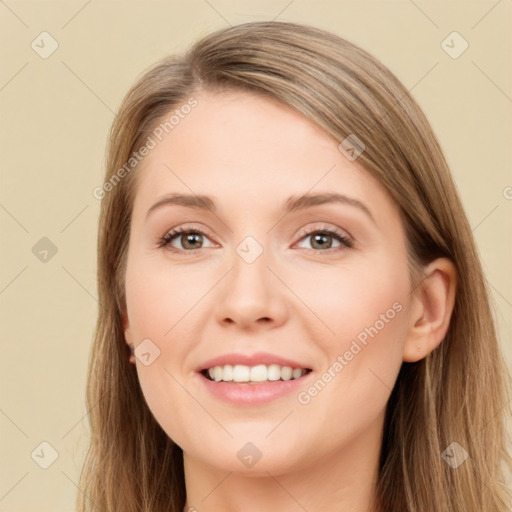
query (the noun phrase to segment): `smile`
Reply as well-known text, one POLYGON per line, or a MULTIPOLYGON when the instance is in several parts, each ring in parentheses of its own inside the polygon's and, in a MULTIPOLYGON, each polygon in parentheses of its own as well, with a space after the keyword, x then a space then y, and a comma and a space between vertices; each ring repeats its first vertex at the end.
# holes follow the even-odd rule
POLYGON ((297 379, 310 372, 312 370, 305 368, 293 368, 289 366, 281 366, 277 364, 249 366, 239 364, 233 365, 228 364, 221 366, 217 366, 206 369, 201 372, 204 377, 211 381, 220 382, 246 383, 253 384, 272 381, 287 381, 297 379))

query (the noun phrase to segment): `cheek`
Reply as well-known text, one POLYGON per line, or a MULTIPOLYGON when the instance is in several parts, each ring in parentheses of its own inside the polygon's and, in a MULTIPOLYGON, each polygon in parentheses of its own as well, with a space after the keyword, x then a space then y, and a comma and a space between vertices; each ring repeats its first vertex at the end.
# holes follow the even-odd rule
POLYGON ((163 266, 160 258, 145 258, 134 256, 127 269, 126 284, 127 308, 132 332, 140 339, 135 338, 135 344, 139 343, 141 339, 148 338, 162 341, 172 337, 173 333, 180 328, 179 323, 208 290, 207 283, 200 279, 200 272, 192 273, 182 271, 178 265, 173 271, 169 271, 169 264, 163 266))
MULTIPOLYGON (((342 354, 351 347, 352 341, 357 340, 364 349, 354 358, 359 361, 382 357, 396 357, 396 352, 401 350, 401 343, 405 335, 404 328, 407 324, 406 303, 408 299, 409 281, 407 266, 398 258, 380 252, 350 259, 344 264, 336 268, 329 266, 319 267, 313 272, 297 272, 294 281, 294 290, 311 311, 302 322, 305 327, 316 325, 324 326, 323 331, 317 330, 316 340, 322 351, 330 357, 330 362, 334 362, 338 354, 342 354)), ((291 273, 287 280, 292 281, 291 273)))
POLYGON ((184 389, 185 380, 182 369, 188 365, 187 357, 193 347, 193 337, 190 332, 194 323, 194 317, 201 308, 200 298, 208 292, 207 283, 198 277, 198 272, 193 273, 181 272, 178 267, 172 272, 159 261, 131 255, 126 276, 126 300, 131 334, 136 347, 143 342, 148 349, 149 365, 136 358, 136 365, 139 382, 147 404, 155 418, 171 438, 184 438, 184 419, 199 406, 184 389))
POLYGON ((373 344, 383 347, 393 340, 399 341, 404 337, 397 335, 401 328, 399 327, 406 318, 405 310, 409 289, 409 279, 407 267, 401 259, 380 252, 368 256, 353 258, 336 267, 331 265, 317 266, 312 273, 312 265, 296 268, 292 267, 282 271, 283 281, 290 283, 291 287, 301 303, 297 303, 296 318, 289 320, 302 322, 302 327, 309 331, 310 337, 321 344, 320 348, 328 354, 350 347, 350 341, 358 337, 363 342, 371 339, 375 336, 381 342, 373 344))
POLYGON ((352 268, 316 282, 323 287, 324 293, 310 293, 309 297, 316 300, 316 305, 320 318, 335 332, 319 338, 319 344, 327 359, 316 380, 298 396, 298 402, 302 405, 308 416, 326 419, 327 414, 333 428, 349 437, 360 430, 363 425, 369 425, 383 413, 402 363, 402 353, 408 327, 408 274, 404 267, 390 261, 386 265, 367 264, 352 268))

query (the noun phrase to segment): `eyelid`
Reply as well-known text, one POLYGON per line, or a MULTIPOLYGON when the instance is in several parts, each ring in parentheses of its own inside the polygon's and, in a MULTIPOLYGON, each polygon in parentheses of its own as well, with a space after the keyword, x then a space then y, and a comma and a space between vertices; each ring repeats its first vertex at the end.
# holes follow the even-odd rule
POLYGON ((317 222, 315 226, 311 227, 312 226, 302 228, 297 235, 301 240, 304 236, 319 232, 327 232, 334 233, 339 236, 353 241, 353 238, 347 231, 332 225, 330 225, 324 222, 317 222))

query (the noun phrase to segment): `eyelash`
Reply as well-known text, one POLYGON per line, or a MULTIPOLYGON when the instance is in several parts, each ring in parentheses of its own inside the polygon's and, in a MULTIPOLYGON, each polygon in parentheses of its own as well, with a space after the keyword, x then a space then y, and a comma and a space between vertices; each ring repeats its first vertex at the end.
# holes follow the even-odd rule
MULTIPOLYGON (((354 244, 352 240, 337 230, 327 227, 322 227, 324 228, 306 231, 301 234, 300 241, 315 234, 325 234, 338 240, 343 246, 326 249, 303 249, 316 254, 323 254, 329 252, 335 252, 349 248, 353 248, 354 244)), ((183 234, 197 234, 208 237, 205 233, 198 229, 183 227, 178 227, 165 234, 158 242, 158 247, 167 247, 171 252, 180 253, 194 254, 201 250, 202 248, 190 250, 186 250, 174 248, 170 244, 173 240, 183 234)))

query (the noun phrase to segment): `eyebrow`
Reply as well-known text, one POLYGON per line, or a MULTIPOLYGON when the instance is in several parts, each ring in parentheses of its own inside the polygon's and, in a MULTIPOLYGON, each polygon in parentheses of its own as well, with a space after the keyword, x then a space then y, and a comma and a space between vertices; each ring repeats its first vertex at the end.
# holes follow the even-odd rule
MULTIPOLYGON (((365 204, 358 200, 339 193, 325 193, 311 194, 307 193, 299 196, 290 196, 285 202, 283 208, 286 213, 291 213, 297 211, 301 211, 314 206, 331 203, 339 203, 349 205, 357 208, 363 211, 375 224, 375 220, 370 210, 365 204)), ((211 196, 191 194, 172 193, 164 197, 151 206, 147 211, 146 220, 152 212, 164 206, 172 205, 176 205, 203 210, 208 210, 214 213, 218 211, 215 203, 211 196)))

